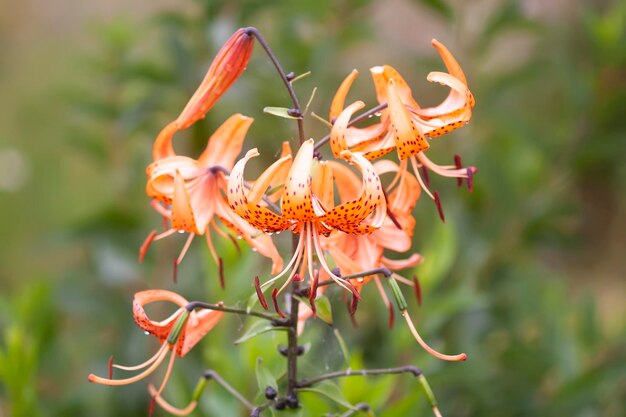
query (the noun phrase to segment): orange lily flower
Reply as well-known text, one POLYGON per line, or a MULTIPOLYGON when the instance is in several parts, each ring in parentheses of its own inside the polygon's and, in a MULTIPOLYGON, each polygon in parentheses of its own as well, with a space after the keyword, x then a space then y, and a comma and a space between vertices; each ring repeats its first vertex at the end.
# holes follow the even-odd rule
POLYGON ((327 235, 333 230, 339 230, 353 234, 370 234, 382 225, 386 209, 386 204, 380 180, 373 167, 363 156, 346 151, 342 156, 353 163, 362 173, 362 187, 359 197, 334 207, 333 194, 333 175, 330 163, 322 161, 314 164, 313 155, 314 141, 310 139, 302 144, 286 176, 282 190, 281 215, 259 205, 260 197, 267 188, 267 181, 276 178, 277 173, 291 162, 291 156, 281 158, 265 171, 248 193, 244 186, 243 172, 248 161, 259 154, 256 149, 250 150, 242 160, 238 161, 231 173, 228 185, 228 198, 231 208, 239 215, 257 229, 270 233, 276 233, 289 229, 300 236, 292 258, 283 271, 264 283, 261 288, 269 286, 289 272, 288 278, 277 293, 283 290, 300 269, 299 277, 303 277, 308 272, 311 282, 317 279, 313 269, 313 249, 322 268, 338 284, 358 297, 358 292, 349 282, 335 275, 326 262, 320 240, 320 235, 327 235))
POLYGON ((254 119, 236 113, 225 121, 208 140, 207 146, 197 160, 189 157, 175 154, 171 145, 171 139, 155 142, 154 154, 159 156, 147 169, 148 182, 146 188, 147 195, 154 199, 153 206, 166 219, 171 220, 171 228, 157 236, 156 232, 150 234, 139 252, 141 261, 151 242, 164 238, 178 232, 189 232, 189 237, 175 264, 180 264, 195 235, 205 235, 214 261, 222 266, 211 239, 211 228, 221 236, 228 235, 216 225, 215 217, 262 254, 273 261, 273 271, 278 271, 283 267, 282 259, 269 236, 260 233, 232 211, 225 198, 226 182, 225 173, 232 169, 236 158, 241 150, 246 132, 254 119))
POLYGON ((427 169, 441 176, 458 178, 459 183, 466 178, 470 189, 472 176, 476 171, 475 167, 462 168, 459 156, 455 157, 455 165, 441 166, 434 163, 424 153, 430 146, 428 139, 440 136, 465 125, 470 120, 475 102, 474 98, 468 87, 464 73, 458 63, 445 46, 434 39, 431 43, 438 51, 449 73, 431 72, 426 79, 450 87, 450 93, 442 103, 433 107, 421 108, 413 98, 410 87, 399 73, 389 65, 373 67, 370 71, 373 78, 379 104, 386 103, 389 107, 381 112, 381 122, 363 129, 347 126, 353 113, 364 107, 364 102, 358 101, 343 109, 347 93, 358 73, 355 69, 342 83, 331 105, 330 119, 336 119, 331 131, 330 144, 335 156, 340 157, 342 151, 348 149, 362 154, 370 160, 383 156, 395 148, 399 155, 401 171, 405 171, 409 160, 420 184, 428 195, 439 204, 437 194, 433 195, 428 188, 427 169), (423 168, 421 176, 419 168, 423 168))
POLYGON ((223 312, 211 310, 189 311, 184 307, 189 303, 186 299, 176 293, 164 290, 147 290, 135 294, 133 302, 133 317, 138 326, 150 335, 157 337, 161 346, 154 356, 143 363, 135 366, 124 366, 111 363, 108 378, 99 377, 93 374, 89 374, 88 381, 95 383, 113 386, 127 385, 146 378, 156 370, 165 360, 170 350, 170 357, 164 378, 158 390, 153 390, 152 397, 156 399, 162 392, 170 376, 176 356, 183 357, 218 323, 223 316, 223 312), (144 309, 145 305, 159 301, 165 301, 173 303, 178 306, 177 310, 167 318, 161 321, 150 320, 144 309), (113 367, 126 371, 143 371, 132 377, 121 379, 115 379, 111 377, 113 367))

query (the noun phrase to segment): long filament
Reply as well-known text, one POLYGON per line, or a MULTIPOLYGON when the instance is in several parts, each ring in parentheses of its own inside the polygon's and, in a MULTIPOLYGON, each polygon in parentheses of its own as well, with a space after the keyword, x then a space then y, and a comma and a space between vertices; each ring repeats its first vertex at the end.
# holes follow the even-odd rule
MULTIPOLYGON (((293 265, 298 263, 301 257, 303 251, 304 233, 301 233, 296 250, 290 261, 286 267, 277 275, 271 279, 261 285, 261 288, 267 287, 277 280, 290 270, 293 268, 295 271, 296 267, 293 265)), ((292 271, 292 273, 289 279, 296 273, 292 271)))
POLYGON ((149 359, 146 361, 140 364, 133 366, 126 366, 115 364, 111 365, 115 368, 127 371, 133 371, 142 369, 148 366, 154 362, 157 359, 161 352, 161 348, 149 359))
POLYGON ((143 372, 133 377, 119 380, 114 379, 102 378, 92 374, 87 377, 90 382, 106 385, 115 386, 127 385, 138 381, 148 376, 160 365, 167 354, 167 350, 168 344, 164 342, 159 350, 159 354, 157 358, 150 367, 143 372))
POLYGON ((356 295, 356 289, 347 281, 341 278, 334 274, 327 264, 321 246, 318 235, 316 226, 312 225, 314 233, 312 233, 312 237, 317 255, 321 265, 333 280, 340 286, 350 292, 356 295))
POLYGON ((195 408, 197 404, 197 401, 193 400, 187 406, 183 408, 179 408, 174 406, 170 404, 158 393, 156 389, 152 384, 148 384, 148 389, 151 395, 155 400, 158 405, 167 412, 174 415, 179 416, 185 416, 191 413, 195 408))
POLYGON ((438 165, 433 162, 422 152, 421 152, 416 156, 422 164, 428 169, 442 176, 448 177, 459 178, 467 178, 467 168, 458 169, 454 166, 442 166, 438 165))
POLYGON ((402 313, 412 333, 417 341, 422 347, 425 350, 433 356, 443 360, 450 361, 465 361, 467 358, 467 354, 463 353, 456 355, 446 355, 439 352, 430 347, 420 336, 415 327, 406 309, 402 313))
POLYGON ((419 183, 422 188, 429 196, 432 200, 436 200, 435 199, 433 195, 423 181, 423 180, 420 175, 415 156, 410 157, 414 173, 419 183))

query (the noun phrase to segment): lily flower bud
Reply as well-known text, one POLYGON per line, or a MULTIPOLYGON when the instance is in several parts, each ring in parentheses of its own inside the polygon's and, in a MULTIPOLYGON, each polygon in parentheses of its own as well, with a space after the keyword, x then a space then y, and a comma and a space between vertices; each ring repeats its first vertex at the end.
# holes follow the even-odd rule
POLYGON ((239 77, 245 69, 252 53, 254 42, 254 38, 243 28, 239 28, 228 40, 217 54, 202 82, 189 101, 177 119, 176 124, 179 129, 185 129, 200 119, 204 118, 206 114, 215 103, 239 77))

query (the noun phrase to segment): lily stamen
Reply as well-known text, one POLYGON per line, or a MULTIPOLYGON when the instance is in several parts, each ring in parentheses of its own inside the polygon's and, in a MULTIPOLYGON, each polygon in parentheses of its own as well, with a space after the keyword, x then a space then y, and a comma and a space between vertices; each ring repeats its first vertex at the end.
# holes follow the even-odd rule
POLYGON ((426 343, 421 337, 417 331, 406 309, 400 312, 405 319, 412 333, 416 340, 420 345, 426 351, 433 356, 443 360, 450 361, 467 361, 467 354, 463 353, 455 355, 449 355, 443 354, 435 350, 426 343))

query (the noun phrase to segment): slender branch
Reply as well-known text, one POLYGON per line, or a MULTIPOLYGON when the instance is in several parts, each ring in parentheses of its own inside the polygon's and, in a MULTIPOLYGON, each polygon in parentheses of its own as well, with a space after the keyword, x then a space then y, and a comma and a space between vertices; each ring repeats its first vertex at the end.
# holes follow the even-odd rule
POLYGON ((194 301, 188 303, 185 307, 189 312, 197 308, 208 309, 217 311, 221 311, 231 313, 242 315, 253 316, 265 319, 271 321, 273 325, 280 326, 285 326, 288 324, 286 320, 282 319, 277 315, 269 314, 261 312, 255 311, 247 311, 247 310, 206 303, 198 301, 194 301))
POLYGON ((291 81, 284 70, 270 47, 267 43, 262 35, 256 27, 249 27, 245 29, 247 34, 255 37, 259 42, 276 68, 287 89, 295 110, 294 115, 297 119, 299 143, 301 144, 305 141, 304 131, 304 127, 301 108, 299 102, 292 85, 291 81))
POLYGON ((208 380, 211 379, 215 381, 219 384, 234 397, 237 399, 249 409, 252 410, 255 408, 253 404, 249 402, 246 398, 233 387, 224 380, 216 371, 212 370, 208 370, 204 372, 203 377, 208 380))
POLYGON ((272 401, 269 401, 256 407, 252 409, 250 413, 250 417, 257 417, 261 416, 261 412, 266 409, 270 407, 273 403, 272 401))
POLYGON ((402 367, 390 368, 370 369, 354 370, 338 371, 320 375, 316 377, 298 382, 297 387, 300 388, 306 388, 324 380, 340 378, 340 377, 361 376, 391 374, 410 373, 417 377, 421 374, 421 370, 414 366, 404 366, 402 367))
POLYGON ((369 411, 371 408, 369 404, 364 402, 363 402, 356 404, 352 409, 340 415, 339 417, 350 417, 360 412, 367 411, 369 411))
MULTIPOLYGON (((349 127, 365 119, 378 112, 387 108, 387 103, 383 103, 363 113, 352 120, 348 124, 349 127)), ((317 150, 331 139, 329 134, 321 139, 315 144, 314 149, 317 150)))

